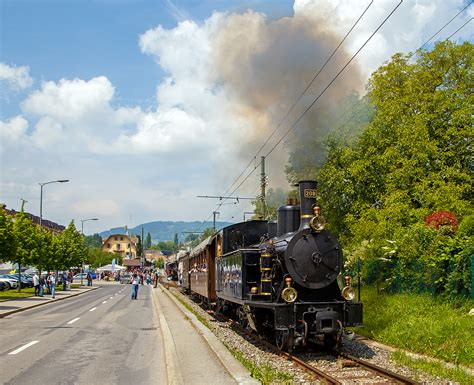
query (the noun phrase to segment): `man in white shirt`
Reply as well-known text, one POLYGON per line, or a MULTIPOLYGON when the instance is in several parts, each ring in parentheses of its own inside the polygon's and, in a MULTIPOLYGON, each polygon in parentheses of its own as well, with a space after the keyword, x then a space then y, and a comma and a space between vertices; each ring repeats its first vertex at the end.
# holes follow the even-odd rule
POLYGON ((39 278, 36 272, 35 272, 33 276, 34 294, 36 296, 40 295, 39 294, 39 278))

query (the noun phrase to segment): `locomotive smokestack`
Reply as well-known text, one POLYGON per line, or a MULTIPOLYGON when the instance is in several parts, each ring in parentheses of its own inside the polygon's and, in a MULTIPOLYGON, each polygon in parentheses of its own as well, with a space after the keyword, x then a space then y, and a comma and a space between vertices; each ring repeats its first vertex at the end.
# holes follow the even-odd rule
POLYGON ((300 210, 301 218, 299 230, 305 229, 310 227, 310 220, 314 217, 313 208, 316 204, 316 188, 317 184, 316 181, 300 181, 298 184, 299 188, 300 202, 300 210))

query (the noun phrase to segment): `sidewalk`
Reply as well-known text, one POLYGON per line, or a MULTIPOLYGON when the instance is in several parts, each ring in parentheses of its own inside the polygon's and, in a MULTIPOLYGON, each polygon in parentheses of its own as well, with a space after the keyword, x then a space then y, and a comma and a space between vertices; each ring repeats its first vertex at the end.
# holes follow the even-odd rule
POLYGON ((236 360, 218 338, 172 295, 161 283, 157 289, 151 289, 156 311, 160 322, 160 327, 163 338, 163 347, 165 355, 168 384, 175 385, 204 383, 209 384, 236 384, 255 385, 261 382, 251 377, 249 372, 240 362, 236 360))
POLYGON ((3 318, 9 315, 29 309, 47 304, 53 302, 62 300, 67 298, 76 296, 92 290, 100 288, 100 286, 96 286, 90 287, 85 286, 82 288, 74 288, 69 291, 57 291, 54 299, 52 299, 50 295, 46 295, 42 297, 35 296, 22 298, 0 302, 0 318, 3 318))

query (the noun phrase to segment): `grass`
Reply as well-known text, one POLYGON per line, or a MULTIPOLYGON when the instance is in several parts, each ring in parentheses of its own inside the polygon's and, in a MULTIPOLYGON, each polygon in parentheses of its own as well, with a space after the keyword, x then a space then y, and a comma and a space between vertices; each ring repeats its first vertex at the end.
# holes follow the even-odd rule
POLYGON ((474 330, 474 318, 468 314, 470 309, 474 307, 474 301, 469 300, 461 301, 450 301, 437 298, 433 298, 429 295, 403 294, 377 294, 376 289, 371 287, 362 289, 361 300, 364 305, 364 327, 354 330, 358 333, 380 342, 402 349, 426 355, 456 364, 474 366, 474 341, 472 337, 474 330))
POLYGON ((398 351, 391 355, 392 359, 396 362, 407 367, 409 367, 420 373, 428 373, 434 376, 456 381, 460 384, 474 384, 474 377, 459 368, 448 368, 443 364, 436 362, 432 362, 421 359, 414 359, 402 352, 398 351))
POLYGON ((14 299, 30 297, 34 295, 34 288, 23 288, 19 294, 18 289, 13 289, 5 291, 0 291, 0 301, 5 301, 14 299))
POLYGON ((262 384, 266 385, 271 384, 293 384, 294 376, 288 373, 283 372, 276 369, 272 366, 268 364, 262 365, 256 365, 254 361, 246 358, 242 352, 233 349, 224 343, 224 344, 234 357, 244 365, 251 374, 251 376, 259 380, 262 384))

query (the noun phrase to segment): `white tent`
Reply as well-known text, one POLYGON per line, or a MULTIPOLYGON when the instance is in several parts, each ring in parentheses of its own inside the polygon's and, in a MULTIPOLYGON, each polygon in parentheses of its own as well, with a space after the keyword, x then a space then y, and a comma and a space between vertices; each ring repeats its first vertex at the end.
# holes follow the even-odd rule
MULTIPOLYGON (((96 269, 96 271, 101 272, 111 272, 112 270, 112 264, 108 264, 108 265, 103 266, 96 269)), ((123 266, 121 266, 117 264, 115 264, 115 271, 119 271, 127 269, 123 266)))

